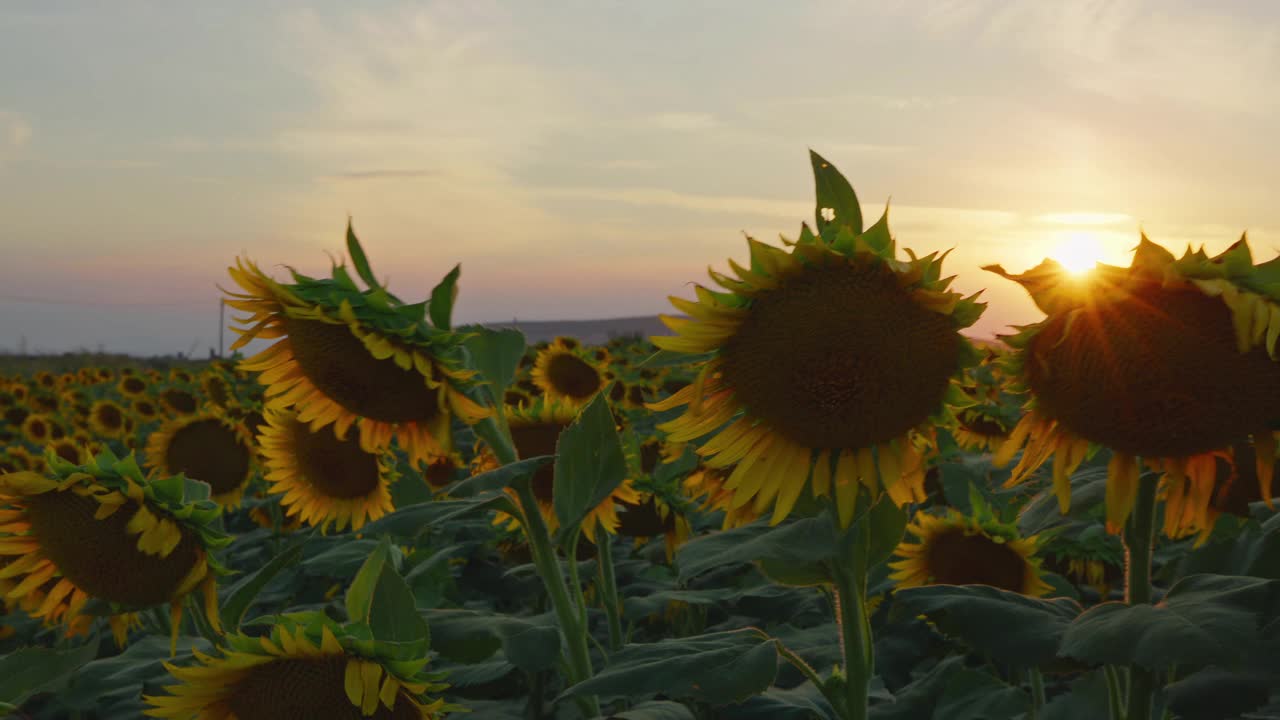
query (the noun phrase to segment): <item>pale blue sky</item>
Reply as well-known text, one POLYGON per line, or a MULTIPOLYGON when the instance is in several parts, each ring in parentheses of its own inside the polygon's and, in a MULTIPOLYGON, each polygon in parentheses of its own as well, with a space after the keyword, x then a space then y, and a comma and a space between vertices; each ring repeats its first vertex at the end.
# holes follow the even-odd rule
POLYGON ((342 3, 36 2, 0 0, 0 279, 0 347, 60 350, 84 346, 153 354, 215 344, 217 287, 237 253, 245 252, 268 268, 287 262, 309 272, 324 272, 350 212, 379 273, 403 296, 422 295, 455 261, 464 263, 458 315, 464 320, 588 318, 666 312, 666 297, 745 252, 742 230, 766 239, 793 234, 813 210, 806 148, 824 153, 849 176, 871 216, 893 195, 892 222, 901 246, 927 251, 955 247, 948 264, 961 290, 987 288, 991 309, 976 331, 986 335, 1038 317, 1019 289, 977 268, 992 261, 1020 271, 1064 243, 1095 243, 1109 261, 1124 262, 1141 224, 1156 241, 1223 248, 1247 229, 1261 255, 1280 247, 1280 148, 1274 122, 1280 107, 1280 4, 1120 0, 1076 2, 558 2, 342 3))

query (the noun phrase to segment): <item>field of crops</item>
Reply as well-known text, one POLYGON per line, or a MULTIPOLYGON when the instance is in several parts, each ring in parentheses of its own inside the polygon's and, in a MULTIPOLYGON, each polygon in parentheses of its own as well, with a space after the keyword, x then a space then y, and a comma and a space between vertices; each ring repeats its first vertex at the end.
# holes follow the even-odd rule
POLYGON ((452 307, 464 282, 455 267, 424 300, 396 297, 348 227, 346 260, 324 278, 262 272, 249 258, 235 258, 225 287, 242 345, 256 339, 260 352, 204 363, 53 367, 0 376, 0 706, 21 718, 382 718, 570 719, 1109 720, 1280 718, 1280 516, 1272 506, 1280 409, 1280 259, 1257 260, 1244 240, 1216 258, 1190 249, 1181 256, 1140 237, 1132 266, 1072 276, 1051 260, 1018 276, 992 265, 991 283, 1021 283, 1046 317, 995 342, 965 336, 986 305, 951 290, 942 255, 915 256, 891 235, 887 216, 866 223, 848 181, 815 154, 816 215, 792 238, 775 245, 758 241, 674 304, 669 336, 585 345, 571 336, 529 346, 517 330, 454 325, 452 307))

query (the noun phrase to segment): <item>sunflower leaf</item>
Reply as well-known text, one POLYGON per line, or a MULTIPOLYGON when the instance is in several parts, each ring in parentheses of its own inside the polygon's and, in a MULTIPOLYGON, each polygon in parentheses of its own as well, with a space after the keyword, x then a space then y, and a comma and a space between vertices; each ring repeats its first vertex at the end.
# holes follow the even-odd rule
POLYGON ((1268 638, 1267 622, 1280 626, 1280 581, 1249 577, 1201 574, 1185 578, 1173 586, 1161 602, 1155 605, 1127 605, 1116 602, 1107 602, 1091 608, 1074 621, 1063 636, 1059 655, 1097 664, 1138 665, 1154 670, 1188 666, 1201 667, 1211 664, 1235 667, 1251 656, 1259 656, 1268 638))
POLYGON ((301 559, 304 546, 311 537, 311 533, 307 532, 266 564, 238 581, 230 590, 225 600, 221 602, 221 615, 223 627, 238 629, 246 613, 264 587, 282 571, 295 564, 301 559))
POLYGON ((627 710, 606 716, 601 716, 596 720, 695 720, 695 716, 689 708, 680 703, 662 700, 657 700, 640 703, 627 710))
POLYGON ((41 647, 31 647, 19 649, 0 658, 0 701, 20 706, 24 700, 35 693, 55 689, 63 685, 72 673, 96 657, 98 649, 96 638, 85 645, 67 649, 53 649, 41 647))
POLYGON ((1082 612, 1079 603, 1065 598, 1043 600, 983 585, 934 585, 899 589, 894 596, 897 610, 928 617, 940 631, 989 656, 997 662, 1022 667, 1042 666, 1051 663, 1057 657, 1060 643, 1070 624, 1082 612))
POLYGON ((558 442, 554 471, 553 506, 564 537, 570 537, 589 512, 605 501, 625 478, 628 472, 621 443, 607 399, 607 390, 602 390, 592 399, 573 422, 561 432, 558 442))
POLYGON ((715 704, 740 702, 767 689, 772 683, 777 672, 778 655, 776 641, 755 628, 628 645, 611 657, 609 665, 594 677, 566 689, 559 699, 590 695, 605 697, 643 697, 661 693, 672 698, 688 698, 715 704))
POLYGON ((464 345, 469 355, 468 366, 479 372, 482 379, 488 383, 489 392, 494 403, 501 403, 507 389, 514 380, 519 362, 526 349, 526 338, 518 329, 492 329, 481 326, 468 326, 462 329, 467 335, 464 345))
POLYGON ((765 560, 798 566, 806 566, 834 558, 839 536, 830 518, 824 514, 770 527, 766 520, 701 537, 687 543, 678 550, 677 564, 682 581, 707 571, 732 563, 748 563, 765 560))
POLYGON ((351 221, 349 218, 346 236, 346 240, 348 252, 357 273, 370 289, 376 289, 380 287, 367 258, 353 229, 351 221))
POLYGON ((459 498, 476 496, 485 493, 503 490, 517 481, 533 474, 544 465, 553 460, 554 456, 548 455, 542 455, 524 459, 470 477, 457 483, 449 492, 450 496, 459 498))
POLYGON ((457 283, 460 273, 460 264, 457 264, 432 290, 428 307, 429 316, 433 325, 437 328, 443 330, 451 329, 453 307, 457 297, 458 291, 457 283))
POLYGON ((863 232, 863 222, 859 204, 853 188, 844 176, 826 160, 811 150, 810 157, 814 175, 817 204, 815 215, 816 226, 820 235, 826 236, 829 226, 833 231, 843 227, 849 227, 855 235, 863 232))
POLYGON ((350 621, 367 621, 372 607, 375 588, 384 567, 389 563, 391 550, 390 538, 384 536, 357 572, 345 596, 345 607, 350 621))

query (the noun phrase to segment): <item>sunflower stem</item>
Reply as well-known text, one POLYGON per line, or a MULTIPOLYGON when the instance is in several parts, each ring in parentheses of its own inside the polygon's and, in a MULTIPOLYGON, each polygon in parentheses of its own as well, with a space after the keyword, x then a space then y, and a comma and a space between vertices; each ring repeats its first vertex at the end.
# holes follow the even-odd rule
POLYGON ((1043 675, 1038 667, 1031 667, 1028 674, 1031 688, 1032 708, 1029 716, 1030 720, 1037 720, 1046 702, 1043 675))
MULTIPOLYGON (((1153 596, 1151 580, 1156 494, 1158 475, 1154 473, 1144 473, 1139 479, 1135 505, 1126 525, 1123 537, 1126 557, 1125 600, 1128 605, 1150 604, 1153 596)), ((1150 720, 1155 689, 1155 677, 1152 672, 1137 665, 1132 665, 1129 670, 1127 705, 1125 720, 1150 720)))
POLYGON ((873 642, 866 607, 867 550, 870 543, 870 523, 860 522, 850 532, 858 534, 856 538, 846 538, 841 544, 836 564, 833 568, 833 592, 844 660, 843 720, 865 720, 868 716, 869 689, 874 670, 873 642))
POLYGON ((1118 668, 1107 664, 1103 669, 1107 685, 1110 711, 1109 716, 1111 720, 1124 720, 1124 701, 1122 685, 1118 668))
POLYGON ((597 547, 599 560, 598 567, 602 603, 608 620, 609 646, 610 652, 615 652, 623 646, 623 638, 617 585, 612 548, 613 544, 611 534, 601 529, 597 547))
MULTIPOLYGON (((523 517, 521 525, 526 535, 536 567, 554 607, 568 653, 569 677, 571 684, 576 684, 590 678, 593 672, 590 658, 586 624, 582 622, 568 591, 547 527, 542 517, 530 483, 521 481, 516 487, 523 517)), ((583 699, 583 709, 589 719, 599 714, 598 701, 593 695, 583 699)))

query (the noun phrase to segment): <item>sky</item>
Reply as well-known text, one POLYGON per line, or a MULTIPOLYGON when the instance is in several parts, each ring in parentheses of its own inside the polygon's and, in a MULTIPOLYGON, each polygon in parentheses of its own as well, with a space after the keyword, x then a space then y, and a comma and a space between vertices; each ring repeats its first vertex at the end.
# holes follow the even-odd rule
POLYGON ((1257 257, 1270 258, 1280 246, 1280 142, 1280 5, 1275 2, 930 0, 911 2, 602 1, 397 3, 297 2, 0 2, 0 349, 206 353, 218 344, 218 286, 238 254, 281 276, 287 264, 309 274, 326 274, 350 215, 377 272, 401 298, 419 300, 453 265, 463 264, 456 318, 465 322, 602 318, 670 312, 667 295, 689 296, 708 270, 746 257, 745 233, 775 243, 814 215, 808 148, 830 159, 851 181, 870 220, 891 200, 890 225, 901 249, 952 250, 944 268, 961 291, 983 290, 990 309, 972 332, 986 337, 1041 318, 1019 287, 979 268, 998 261, 1014 272, 1082 246, 1109 262, 1126 264, 1140 233, 1179 251, 1190 242, 1220 252, 1247 230, 1257 257))

